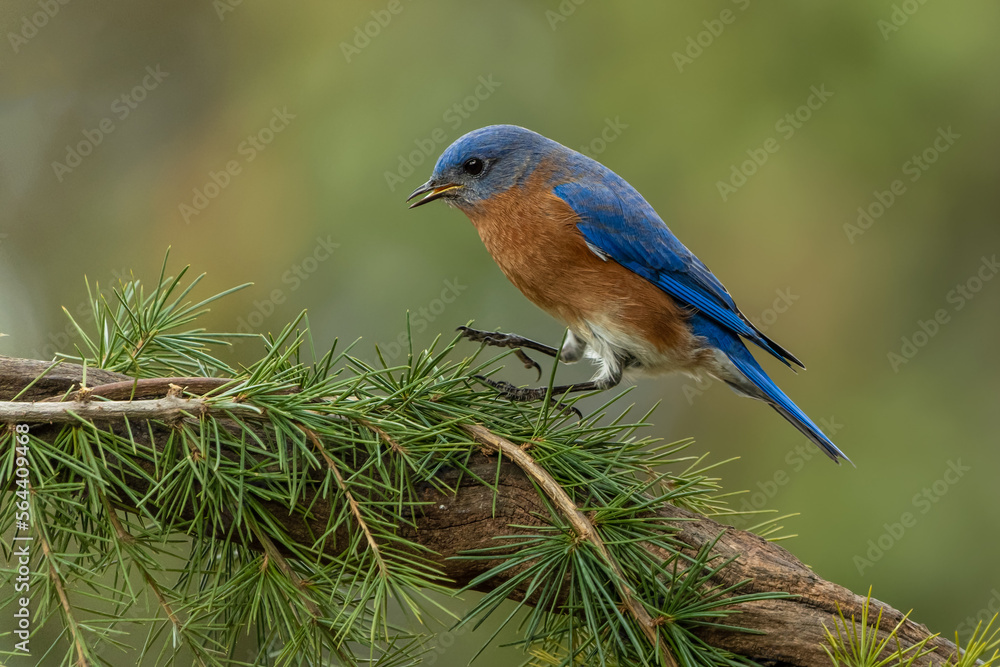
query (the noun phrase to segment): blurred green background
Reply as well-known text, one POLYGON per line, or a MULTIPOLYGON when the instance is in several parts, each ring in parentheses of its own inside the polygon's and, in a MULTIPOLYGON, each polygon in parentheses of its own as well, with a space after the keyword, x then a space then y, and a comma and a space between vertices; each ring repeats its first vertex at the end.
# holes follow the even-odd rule
MULTIPOLYGON (((799 537, 783 544, 824 577, 882 599, 944 634, 967 630, 968 618, 999 608, 1000 357, 997 353, 1000 149, 1000 7, 994 2, 714 2, 708 3, 486 2, 85 2, 3 1, 0 13, 0 333, 0 354, 45 358, 74 344, 59 306, 75 311, 84 299, 83 275, 108 286, 130 270, 151 281, 169 245, 173 266, 209 272, 202 295, 249 280, 256 284, 216 306, 206 324, 213 329, 273 331, 307 308, 318 342, 362 340, 354 351, 370 359, 378 342, 392 358, 409 309, 421 345, 467 321, 556 343, 562 328, 522 297, 495 267, 463 214, 439 204, 408 212, 403 202, 447 144, 469 130, 493 123, 518 123, 594 156, 638 187, 680 238, 724 281, 744 311, 810 367, 798 376, 762 359, 777 381, 858 465, 835 467, 771 410, 721 388, 677 377, 640 379, 627 400, 645 408, 658 401, 654 434, 669 440, 691 436, 716 459, 742 457, 721 470, 727 490, 747 489, 750 507, 801 513, 783 524, 799 537)), ((487 637, 470 632, 448 641, 439 659, 458 662, 487 637)), ((505 376, 522 384, 534 379, 514 363, 505 376)), ((590 368, 563 368, 564 380, 586 378, 590 368)), ((494 652, 482 664, 508 664, 509 654, 494 652)), ((235 356, 248 361, 259 351, 244 343, 235 356)))

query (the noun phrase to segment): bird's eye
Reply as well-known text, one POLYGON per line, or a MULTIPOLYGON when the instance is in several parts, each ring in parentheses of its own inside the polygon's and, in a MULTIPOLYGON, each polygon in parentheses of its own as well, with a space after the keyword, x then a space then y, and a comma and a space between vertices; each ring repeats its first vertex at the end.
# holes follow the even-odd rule
POLYGON ((468 174, 473 176, 477 176, 482 173, 485 166, 483 159, 473 157, 464 162, 462 166, 463 171, 468 174))

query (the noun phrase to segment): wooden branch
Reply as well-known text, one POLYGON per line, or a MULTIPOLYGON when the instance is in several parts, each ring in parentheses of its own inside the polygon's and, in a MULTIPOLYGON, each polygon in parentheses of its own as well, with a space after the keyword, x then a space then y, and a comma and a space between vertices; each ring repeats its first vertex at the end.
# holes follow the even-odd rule
MULTIPOLYGON (((226 378, 186 377, 169 377, 165 378, 151 378, 129 379, 124 381, 101 384, 84 389, 79 389, 66 397, 51 397, 45 401, 77 401, 89 398, 100 397, 112 400, 124 400, 131 401, 162 396, 167 393, 171 385, 176 385, 188 393, 203 395, 229 384, 233 380, 226 378)), ((88 383, 93 379, 88 376, 88 383)))
POLYGON ((176 395, 168 395, 162 398, 131 401, 108 401, 88 400, 68 402, 0 402, 0 422, 53 423, 70 423, 82 420, 95 421, 105 421, 124 418, 146 420, 170 420, 182 417, 212 413, 225 418, 226 413, 248 417, 262 417, 261 411, 248 406, 229 404, 222 406, 211 406, 202 398, 181 398, 176 395))
POLYGON ((477 424, 464 425, 463 430, 485 446, 508 457, 527 475, 539 485, 547 496, 559 509, 571 524, 580 539, 591 542, 617 578, 616 587, 625 607, 640 625, 645 636, 657 649, 657 654, 667 667, 680 667, 660 633, 657 624, 626 583, 624 575, 591 522, 578 508, 570 497, 551 475, 537 464, 521 447, 477 424))
MULTIPOLYGON (((714 543, 712 555, 736 560, 716 574, 711 584, 726 588, 749 578, 750 582, 738 592, 783 591, 798 597, 741 604, 734 623, 764 633, 756 635, 717 628, 703 629, 699 634, 708 643, 768 666, 828 666, 823 625, 832 628, 840 608, 846 618, 859 618, 865 598, 820 577, 781 546, 674 506, 665 504, 656 511, 660 517, 675 520, 673 537, 692 558, 703 547, 714 543)), ((547 511, 530 478, 514 462, 504 462, 498 470, 496 460, 477 453, 470 462, 471 471, 480 479, 496 479, 496 489, 480 485, 472 475, 451 471, 444 472, 442 482, 456 492, 447 494, 429 484, 419 489, 419 500, 426 502, 423 513, 415 518, 417 528, 401 527, 404 536, 432 550, 434 563, 458 586, 464 586, 492 566, 488 561, 450 558, 468 551, 496 546, 496 537, 524 534, 524 526, 541 526, 547 511)), ((0 357, 0 401, 8 401, 49 367, 49 363, 0 357)), ((289 515, 287 506, 263 503, 275 517, 281 517, 291 538, 307 545, 326 529, 322 499, 307 499, 301 504, 314 507, 316 518, 309 520, 289 515)), ((926 627, 903 617, 903 613, 874 599, 869 619, 873 621, 883 612, 878 631, 880 640, 903 620, 897 636, 903 649, 931 636, 926 627)), ((24 393, 18 401, 38 401, 79 389, 82 368, 64 363, 24 393)), ((914 663, 922 666, 941 665, 955 654, 956 646, 942 637, 933 637, 926 644, 936 652, 914 663)), ((87 369, 88 385, 130 382, 127 376, 87 369)), ((470 427, 476 440, 497 447, 496 435, 470 427)), ((115 411, 102 411, 99 418, 108 421, 128 410, 130 420, 135 418, 131 409, 121 404, 115 411)), ((46 427, 33 428, 33 435, 44 437, 46 427)), ((501 582, 488 582, 479 589, 488 590, 501 582)), ((582 536, 587 530, 586 525, 574 525, 582 536)), ((503 445, 502 449, 508 457, 514 452, 503 445)), ((92 401, 94 406, 107 405, 105 401, 92 401)), ((521 589, 513 597, 525 594, 521 589)))

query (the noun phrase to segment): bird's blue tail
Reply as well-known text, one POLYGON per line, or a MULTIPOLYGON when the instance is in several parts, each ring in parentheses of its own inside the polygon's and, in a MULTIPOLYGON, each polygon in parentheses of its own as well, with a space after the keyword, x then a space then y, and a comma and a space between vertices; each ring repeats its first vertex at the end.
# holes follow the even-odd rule
POLYGON ((841 459, 851 462, 849 458, 835 445, 808 416, 785 395, 767 375, 738 336, 725 329, 715 322, 698 313, 691 318, 692 328, 695 334, 705 339, 708 344, 724 354, 733 366, 727 372, 734 377, 721 377, 735 392, 766 402, 801 432, 836 463, 841 459))
MULTIPOLYGON (((809 417, 789 399, 766 374, 742 343, 738 343, 743 353, 738 350, 725 351, 726 355, 736 367, 764 396, 753 396, 764 400, 815 444, 836 463, 843 459, 851 463, 850 459, 831 441, 809 417)), ((739 393, 747 393, 742 388, 732 385, 739 393)))

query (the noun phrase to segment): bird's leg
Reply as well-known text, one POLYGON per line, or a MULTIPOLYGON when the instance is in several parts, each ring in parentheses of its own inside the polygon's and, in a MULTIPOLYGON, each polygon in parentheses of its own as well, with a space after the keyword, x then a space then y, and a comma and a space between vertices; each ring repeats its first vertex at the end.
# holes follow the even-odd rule
POLYGON ((457 330, 466 338, 472 341, 482 343, 489 346, 508 348, 513 349, 515 355, 523 363, 526 368, 535 369, 541 378, 541 367, 525 353, 522 348, 534 350, 555 358, 559 355, 559 349, 514 334, 476 330, 466 326, 460 326, 457 330))
MULTIPOLYGON (((622 381, 623 369, 620 365, 613 368, 610 376, 596 380, 552 387, 550 395, 548 387, 528 388, 517 387, 508 382, 495 380, 479 375, 474 377, 497 390, 501 396, 516 402, 529 402, 543 400, 548 394, 554 406, 561 409, 568 409, 565 405, 555 399, 566 394, 587 391, 601 391, 615 387, 622 381)), ((577 408, 569 408, 579 416, 582 416, 577 408)))
MULTIPOLYGON (((473 376, 478 380, 497 390, 502 396, 516 402, 529 402, 543 400, 548 394, 554 407, 564 410, 568 409, 582 417, 578 409, 567 406, 557 401, 555 397, 567 394, 587 391, 601 391, 615 387, 621 382, 624 367, 629 361, 622 359, 616 359, 607 376, 597 380, 552 387, 549 395, 549 387, 529 388, 522 388, 505 381, 494 380, 481 375, 473 376)), ((476 330, 466 326, 457 327, 465 338, 485 345, 510 348, 514 349, 516 355, 524 364, 526 368, 535 368, 541 374, 541 367, 526 355, 521 348, 532 349, 561 360, 566 363, 572 363, 581 359, 587 345, 569 330, 561 350, 514 334, 476 330)))
MULTIPOLYGON (((527 388, 519 387, 505 381, 494 380, 478 374, 475 378, 496 389, 504 397, 516 402, 530 402, 544 399, 549 390, 548 387, 527 388)), ((553 397, 571 393, 600 390, 611 388, 617 383, 611 384, 598 381, 589 381, 553 387, 551 393, 553 397)))

